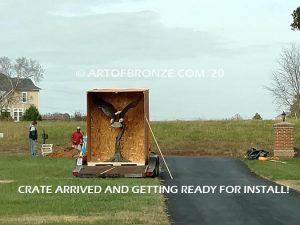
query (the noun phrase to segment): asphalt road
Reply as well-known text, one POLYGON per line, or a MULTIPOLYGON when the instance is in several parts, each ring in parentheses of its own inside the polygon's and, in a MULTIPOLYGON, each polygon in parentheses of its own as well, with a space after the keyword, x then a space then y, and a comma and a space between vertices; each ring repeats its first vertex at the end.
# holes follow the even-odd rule
MULTIPOLYGON (((300 196, 299 192, 290 190, 288 194, 222 194, 218 193, 200 194, 166 194, 168 212, 172 224, 179 224, 190 225, 194 224, 201 225, 293 225, 300 225, 300 196)), ((261 178, 250 172, 248 168, 238 159, 222 157, 181 157, 175 156, 166 158, 167 162, 174 177, 172 181, 166 172, 162 172, 162 185, 174 185, 178 187, 189 185, 199 186, 208 185, 215 185, 219 187, 221 185, 243 186, 250 185, 261 185, 274 186, 274 183, 261 178)))

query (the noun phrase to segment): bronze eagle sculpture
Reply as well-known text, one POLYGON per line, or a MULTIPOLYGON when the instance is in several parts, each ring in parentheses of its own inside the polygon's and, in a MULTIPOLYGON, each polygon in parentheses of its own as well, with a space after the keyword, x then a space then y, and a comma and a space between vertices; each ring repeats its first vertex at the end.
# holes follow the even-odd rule
POLYGON ((102 110, 102 111, 110 120, 111 127, 116 128, 121 128, 121 129, 116 137, 115 144, 115 153, 112 159, 111 159, 107 161, 118 162, 122 162, 127 161, 123 159, 121 152, 121 139, 125 131, 125 123, 124 118, 129 109, 136 107, 139 102, 141 98, 138 98, 133 101, 129 102, 121 111, 119 111, 110 103, 97 96, 93 96, 93 101, 97 106, 98 108, 102 110))

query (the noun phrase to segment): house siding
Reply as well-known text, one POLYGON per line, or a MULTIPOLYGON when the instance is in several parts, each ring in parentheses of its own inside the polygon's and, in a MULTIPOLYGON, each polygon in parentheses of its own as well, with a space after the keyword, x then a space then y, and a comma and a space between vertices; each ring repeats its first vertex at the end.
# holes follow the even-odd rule
POLYGON ((32 105, 39 109, 39 94, 40 88, 35 85, 30 78, 23 78, 19 79, 15 77, 9 77, 4 74, 0 72, 0 95, 5 95, 5 93, 9 94, 12 89, 12 85, 16 88, 16 92, 13 95, 11 99, 10 97, 7 99, 3 101, 4 105, 1 105, 3 111, 5 110, 9 110, 11 115, 15 120, 19 120, 25 111, 32 105), (27 96, 27 100, 26 102, 22 102, 22 93, 24 93, 25 91, 27 96))
MULTIPOLYGON (((33 105, 37 108, 39 109, 39 91, 27 91, 27 98, 27 103, 22 103, 22 92, 18 92, 14 94, 14 97, 19 98, 21 100, 11 105, 10 107, 10 109, 12 105, 15 108, 21 108, 26 109, 33 105)), ((26 92, 26 91, 22 91, 25 92, 26 92)))
POLYGON ((13 103, 9 104, 7 108, 10 110, 10 114, 13 119, 14 117, 14 120, 19 121, 26 110, 27 109, 32 105, 34 105, 38 110, 39 108, 39 91, 23 91, 21 92, 16 92, 14 95, 14 99, 20 99, 13 102, 15 103, 13 103), (27 92, 27 102, 25 103, 22 102, 22 94, 23 92, 27 92))

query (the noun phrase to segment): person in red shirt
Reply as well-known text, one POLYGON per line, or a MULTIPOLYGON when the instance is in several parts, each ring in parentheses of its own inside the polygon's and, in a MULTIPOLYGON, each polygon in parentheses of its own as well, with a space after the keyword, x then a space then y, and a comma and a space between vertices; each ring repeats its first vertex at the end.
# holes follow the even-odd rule
POLYGON ((71 137, 72 147, 77 149, 80 150, 81 150, 81 146, 83 142, 83 136, 81 132, 81 128, 79 127, 77 127, 77 130, 73 132, 71 137))

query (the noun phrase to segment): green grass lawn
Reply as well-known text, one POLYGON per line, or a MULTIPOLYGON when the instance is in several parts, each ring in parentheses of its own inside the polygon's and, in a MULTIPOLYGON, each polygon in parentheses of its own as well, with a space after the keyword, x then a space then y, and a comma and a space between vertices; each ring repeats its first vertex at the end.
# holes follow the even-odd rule
POLYGON ((99 185, 104 188, 108 185, 126 185, 130 186, 137 185, 159 185, 159 179, 128 179, 122 178, 108 179, 92 179, 76 178, 72 176, 71 172, 74 166, 74 159, 59 159, 38 157, 20 156, 11 156, 5 155, 0 157, 0 224, 96 224, 169 224, 168 219, 164 211, 164 200, 162 195, 158 194, 106 194, 102 193, 94 194, 22 194, 17 192, 20 185, 50 185, 53 187, 68 185, 85 186, 90 185, 95 186, 99 185), (5 183, 8 181, 12 181, 12 183, 5 183))
POLYGON ((251 171, 252 171, 260 176, 276 182, 277 183, 281 185, 288 186, 291 188, 300 192, 300 158, 286 159, 285 160, 284 158, 280 160, 286 162, 286 164, 284 164, 276 162, 267 161, 253 160, 244 160, 244 161, 251 171))
MULTIPOLYGON (((245 120, 241 121, 225 120, 219 121, 180 121, 158 122, 151 122, 152 126, 162 150, 167 154, 175 154, 180 155, 184 154, 193 155, 223 155, 240 156, 244 154, 248 148, 255 147, 268 150, 272 150, 273 142, 273 125, 277 122, 268 120, 263 121, 245 120)), ((29 122, 6 122, 0 121, 0 133, 3 132, 5 137, 0 140, 0 152, 9 149, 28 149, 28 132, 29 122)), ((52 143, 55 145, 61 145, 65 146, 70 144, 70 136, 72 132, 78 125, 82 127, 82 131, 86 131, 86 126, 85 122, 67 121, 62 122, 56 121, 42 121, 38 123, 39 137, 44 128, 49 135, 48 143, 52 143)), ((295 146, 300 146, 300 123, 294 121, 295 127, 295 146)), ((41 144, 41 137, 39 141, 41 144)))
POLYGON ((259 148, 271 149, 272 144, 273 132, 272 127, 274 123, 273 121, 259 121, 247 120, 243 121, 224 120, 220 121, 184 121, 162 122, 154 122, 153 125, 154 130, 162 146, 167 152, 171 154, 174 152, 179 155, 184 151, 189 151, 191 155, 224 155, 241 156, 250 146, 255 146, 259 148))
MULTIPOLYGON (((20 185, 50 185, 54 187, 60 185, 100 185, 104 188, 108 185, 158 185, 160 180, 154 179, 81 179, 72 177, 71 171, 74 166, 74 159, 60 159, 23 156, 25 155, 14 156, 3 154, 0 157, 0 224, 169 224, 168 219, 164 212, 164 200, 162 195, 156 194, 36 194, 20 194, 17 190, 20 185), (7 181, 14 181, 11 183, 4 183, 7 181)), ((167 154, 192 155, 223 155, 240 156, 244 154, 249 147, 257 147, 271 151, 273 140, 273 127, 274 121, 254 121, 250 120, 242 121, 222 120, 224 121, 185 121, 151 122, 152 126, 162 150, 167 154)), ((282 180, 300 181, 300 166, 299 159, 289 159, 287 164, 261 161, 244 161, 252 171, 262 176, 275 181, 282 180)), ((28 122, 6 122, 0 121, 0 133, 4 133, 4 138, 0 139, 0 153, 14 153, 24 148, 23 154, 28 151, 28 122)), ((84 122, 71 121, 67 122, 51 121, 42 121, 38 123, 39 137, 44 128, 49 135, 48 143, 63 146, 69 145, 71 133, 77 126, 81 126, 83 131, 87 130, 84 122)), ((300 146, 300 124, 294 121, 295 127, 295 146, 300 146)))
POLYGON ((253 160, 243 160, 250 169, 252 171, 261 176, 274 181, 279 180, 300 180, 300 160, 299 158, 295 158, 293 159, 282 159, 279 161, 283 161, 287 163, 285 164, 284 164, 276 162, 267 161, 253 160))
MULTIPOLYGON (((41 135, 44 129, 49 136, 49 141, 57 145, 64 145, 70 142, 71 133, 75 130, 78 125, 82 128, 82 131, 86 131, 86 122, 82 121, 39 121, 37 126, 39 134, 39 140, 41 143, 41 135)), ((4 134, 4 138, 0 140, 0 145, 18 145, 23 146, 28 144, 28 132, 30 124, 31 123, 27 121, 23 122, 12 122, 0 121, 0 132, 4 134)))

